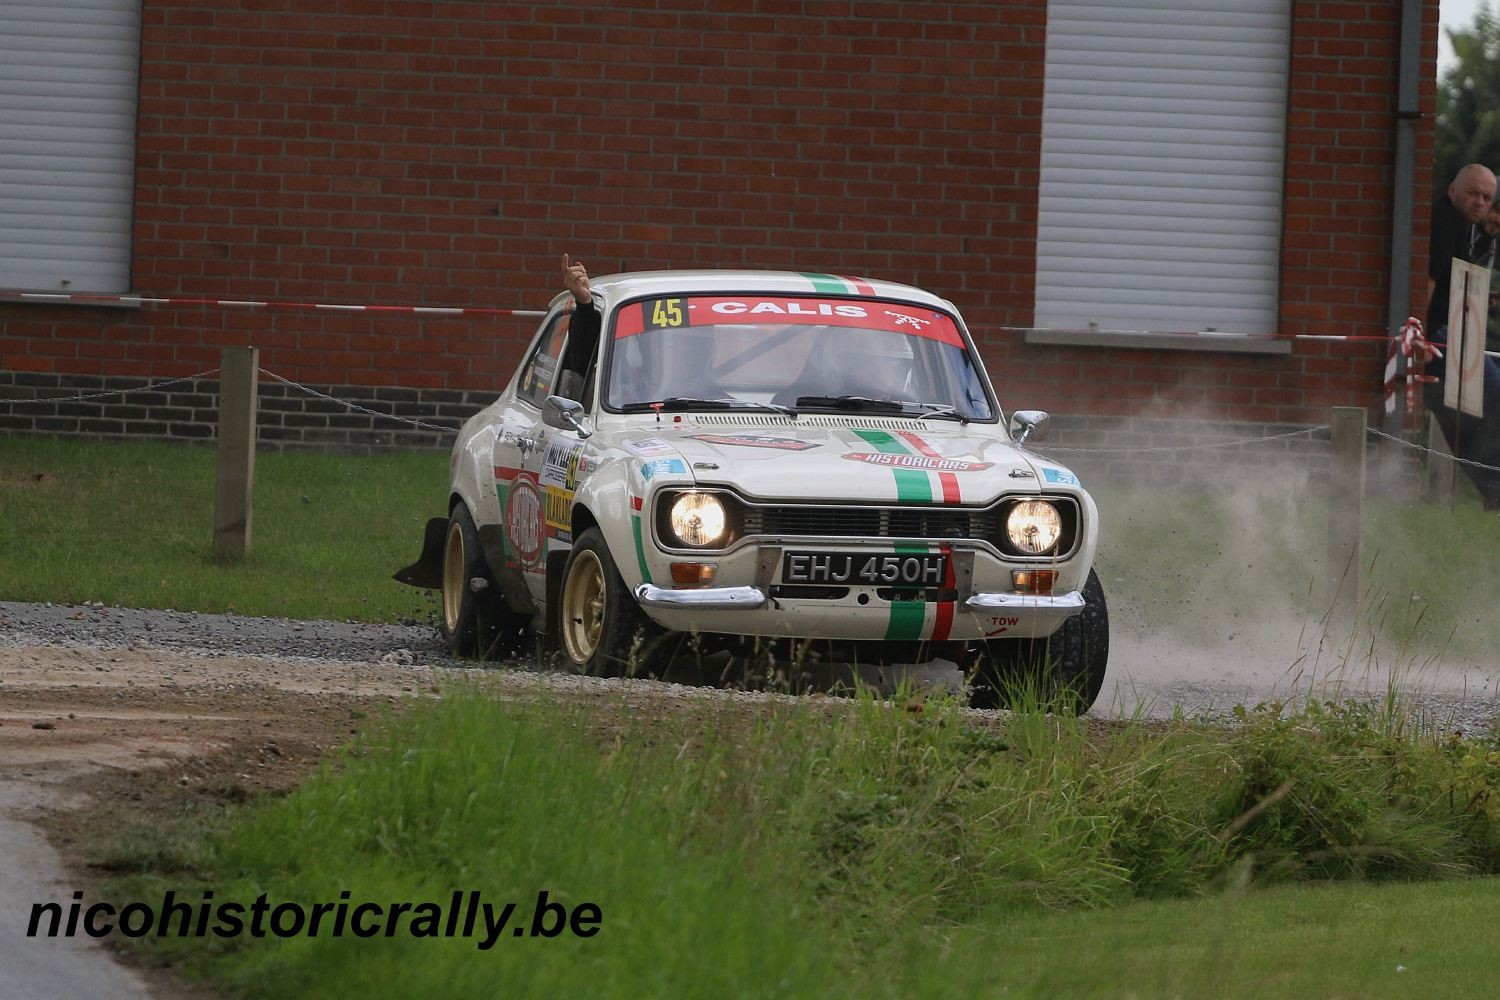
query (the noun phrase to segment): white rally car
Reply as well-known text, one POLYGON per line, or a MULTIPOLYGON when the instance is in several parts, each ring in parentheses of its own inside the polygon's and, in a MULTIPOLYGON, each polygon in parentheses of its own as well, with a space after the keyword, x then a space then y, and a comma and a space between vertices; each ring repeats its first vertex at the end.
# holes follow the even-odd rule
POLYGON ((695 651, 819 644, 821 655, 851 662, 920 663, 945 657, 970 672, 974 703, 995 706, 1022 679, 1082 712, 1102 688, 1108 649, 1108 612, 1093 562, 1099 525, 1095 504, 1071 472, 1023 447, 1046 431, 1047 414, 1023 410, 1005 421, 967 330, 953 305, 917 288, 876 280, 781 272, 681 271, 614 275, 593 279, 591 306, 578 306, 567 292, 555 298, 515 376, 497 401, 466 421, 453 448, 446 516, 430 521, 422 558, 395 578, 442 592, 442 631, 453 653, 467 656, 518 647, 527 635, 553 642, 571 667, 593 673, 649 673, 671 643, 691 634, 695 651))

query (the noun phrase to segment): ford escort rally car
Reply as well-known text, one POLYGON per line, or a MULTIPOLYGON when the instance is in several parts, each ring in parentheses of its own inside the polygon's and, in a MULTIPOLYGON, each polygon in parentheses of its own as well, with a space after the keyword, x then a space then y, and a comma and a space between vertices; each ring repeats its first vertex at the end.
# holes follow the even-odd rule
POLYGON ((395 578, 441 591, 441 632, 455 655, 518 649, 529 635, 555 645, 564 664, 581 671, 649 673, 671 643, 693 635, 696 649, 824 643, 831 655, 892 664, 947 658, 969 672, 973 703, 994 707, 1022 681, 1082 712, 1099 696, 1109 651, 1105 596, 1093 567, 1099 520, 1094 502, 1070 470, 1025 448, 1046 433, 1047 414, 1021 410, 1007 420, 955 306, 920 289, 880 280, 779 272, 681 271, 610 275, 592 280, 592 303, 580 307, 566 291, 553 300, 515 375, 497 400, 464 423, 451 453, 447 514, 429 521, 422 558, 395 578))

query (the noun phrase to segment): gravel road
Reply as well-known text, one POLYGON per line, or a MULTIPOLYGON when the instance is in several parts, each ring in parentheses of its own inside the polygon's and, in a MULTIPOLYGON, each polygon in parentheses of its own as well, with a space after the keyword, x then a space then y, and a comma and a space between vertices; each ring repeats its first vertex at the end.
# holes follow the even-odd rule
MULTIPOLYGON (((1413 658, 1404 650, 1383 648, 1358 637, 1320 635, 1302 622, 1228 622, 1218 632, 1221 642, 1185 641, 1133 623, 1150 620, 1126 607, 1112 608, 1113 628, 1109 683, 1093 714, 1166 716, 1179 711, 1188 717, 1222 718, 1234 705, 1307 697, 1381 696, 1393 684, 1423 716, 1468 733, 1486 733, 1500 714, 1500 650, 1491 663, 1454 664, 1413 658)), ((450 658, 433 628, 419 625, 381 625, 110 608, 95 604, 81 606, 0 602, 0 647, 50 645, 92 648, 151 648, 198 657, 260 657, 426 667, 450 671, 474 670, 472 664, 450 658)), ((525 673, 541 685, 641 684, 682 697, 678 686, 525 673)), ((959 674, 937 667, 918 672, 921 679, 946 687, 961 684, 959 674)), ((737 694, 691 689, 708 698, 737 694)))
POLYGON ((449 662, 433 629, 418 626, 380 625, 318 621, 314 622, 172 611, 147 611, 105 607, 96 603, 82 606, 0 602, 0 643, 77 645, 101 648, 146 644, 169 650, 259 656, 276 656, 378 662, 384 657, 410 655, 407 661, 434 664, 449 662))

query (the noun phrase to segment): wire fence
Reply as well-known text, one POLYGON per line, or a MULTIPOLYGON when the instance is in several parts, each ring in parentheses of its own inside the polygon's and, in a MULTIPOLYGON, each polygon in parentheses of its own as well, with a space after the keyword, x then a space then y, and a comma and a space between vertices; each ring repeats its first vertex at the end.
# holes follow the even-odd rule
POLYGON ((1052 452, 1111 454, 1121 455, 1128 454, 1170 453, 1234 448, 1274 441, 1305 437, 1328 431, 1330 425, 1325 424, 1298 429, 1280 434, 1238 439, 1229 441, 1169 446, 1127 447, 1039 446, 1036 450, 1052 452))
MULTIPOLYGON (((1330 430, 1330 424, 1322 424, 1274 434, 1223 441, 1180 445, 1091 447, 1054 445, 1034 446, 1032 450, 1073 454, 1124 455, 1143 454, 1164 454, 1226 450, 1302 438, 1311 439, 1330 430)), ((0 403, 11 406, 46 405, 91 401, 155 391, 217 375, 221 369, 214 368, 191 375, 134 387, 69 396, 52 395, 27 399, 13 398, 0 399, 0 403)), ((457 425, 447 426, 383 412, 328 394, 264 368, 259 368, 261 375, 311 396, 375 418, 404 424, 420 430, 445 434, 457 431, 457 425)), ((1436 450, 1370 426, 1366 432, 1371 438, 1387 440, 1407 449, 1481 470, 1500 472, 1499 467, 1436 450)))
POLYGON ((342 405, 351 411, 363 413, 375 417, 400 422, 424 430, 446 433, 456 430, 456 427, 434 425, 418 420, 381 412, 363 406, 322 392, 284 377, 278 374, 262 368, 261 373, 277 381, 315 397, 342 405))
POLYGON ((137 393, 160 390, 172 386, 208 377, 220 373, 220 368, 213 368, 196 374, 141 386, 74 396, 50 396, 30 398, 3 398, 0 402, 12 406, 22 406, 81 402, 116 397, 122 397, 137 393))

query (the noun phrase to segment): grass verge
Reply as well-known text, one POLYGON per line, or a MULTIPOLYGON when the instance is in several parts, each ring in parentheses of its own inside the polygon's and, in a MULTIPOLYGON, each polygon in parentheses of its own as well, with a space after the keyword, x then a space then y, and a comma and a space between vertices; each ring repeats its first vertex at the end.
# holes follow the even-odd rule
POLYGON ((941 700, 911 712, 872 701, 774 705, 756 717, 642 713, 639 706, 506 704, 471 692, 453 692, 378 730, 341 763, 288 797, 236 813, 171 856, 141 847, 141 873, 107 887, 116 899, 196 898, 207 887, 218 901, 358 902, 447 901, 454 891, 480 890, 492 902, 517 901, 524 929, 539 891, 568 908, 597 904, 600 930, 594 937, 503 935, 486 951, 472 939, 420 938, 402 921, 393 936, 147 938, 152 953, 245 996, 588 995, 950 996, 963 993, 1264 995, 1266 989, 1379 994, 1387 985, 1436 994, 1493 978, 1500 963, 1475 933, 1474 919, 1414 879, 1490 877, 1500 868, 1500 751, 1494 743, 1424 735, 1376 706, 1312 704, 1289 716, 1274 706, 1245 712, 1238 729, 1094 722, 1024 712, 988 729, 941 700), (1266 889, 1337 881, 1359 888, 1268 895, 1266 889), (1431 923, 1393 918, 1390 907, 1430 915, 1431 923), (1398 963, 1422 975, 1396 979, 1398 963))
POLYGON ((391 621, 404 617, 425 618, 431 603, 418 591, 391 581, 391 574, 417 558, 426 519, 443 512, 447 456, 435 451, 356 457, 294 452, 265 452, 257 456, 252 551, 245 561, 226 565, 212 560, 213 502, 216 454, 211 448, 161 443, 0 438, 0 600, 67 603, 102 602, 108 605, 311 619, 391 621))

